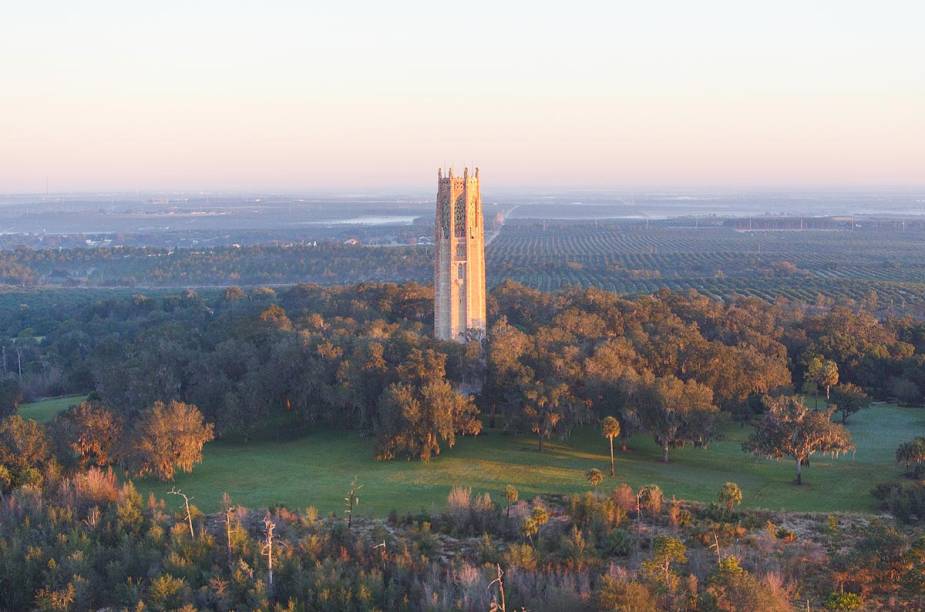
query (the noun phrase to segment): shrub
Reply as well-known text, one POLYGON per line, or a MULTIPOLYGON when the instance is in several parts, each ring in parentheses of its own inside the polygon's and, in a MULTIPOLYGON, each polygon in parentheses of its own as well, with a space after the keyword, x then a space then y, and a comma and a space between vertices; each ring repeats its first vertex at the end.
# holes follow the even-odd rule
POLYGON ((828 597, 825 603, 826 609, 831 610, 844 611, 857 610, 861 608, 863 604, 862 598, 858 595, 854 593, 844 592, 834 592, 828 597))
POLYGON ((603 482, 604 478, 603 474, 600 470, 596 468, 592 468, 586 472, 585 477, 589 484, 593 487, 597 487, 603 482))
POLYGON ((872 494, 882 502, 881 507, 905 523, 915 523, 925 520, 925 485, 919 482, 902 482, 900 483, 881 483, 872 490, 872 494))
POLYGON ((0 475, 0 483, 8 490, 27 484, 40 484, 43 479, 43 471, 47 466, 49 455, 48 443, 42 425, 30 419, 23 419, 19 414, 4 418, 0 423, 0 467, 5 468, 0 475))
POLYGON ((659 486, 654 484, 643 486, 639 491, 639 501, 641 509, 645 512, 649 513, 650 516, 655 517, 661 513, 663 498, 663 493, 659 486))
POLYGON ((479 513, 491 513, 494 509, 494 504, 490 494, 487 492, 476 497, 472 507, 473 511, 479 513))
POLYGON ((731 610, 761 610, 765 612, 788 611, 792 609, 786 592, 778 587, 774 581, 760 580, 752 574, 744 570, 735 556, 728 556, 722 560, 716 573, 710 578, 706 591, 705 599, 708 604, 708 609, 731 610))
POLYGON ((731 513, 742 501, 743 497, 740 487, 735 482, 726 482, 723 486, 719 493, 718 498, 719 503, 725 507, 726 511, 731 513))
POLYGON ((510 517, 510 510, 511 506, 517 502, 519 497, 519 493, 516 487, 508 483, 505 488, 505 492, 506 508, 505 512, 506 516, 510 517))
POLYGON ((673 498, 669 510, 669 523, 674 527, 682 527, 691 525, 693 521, 693 516, 690 511, 682 507, 681 503, 673 498))
POLYGON ((18 381, 12 375, 4 378, 0 378, 0 418, 16 414, 23 399, 23 391, 18 381))
POLYGON ((612 556, 625 557, 630 555, 635 545, 635 539, 627 529, 618 528, 612 530, 607 536, 603 544, 603 550, 607 555, 612 556))
POLYGON ((618 506, 628 513, 635 512, 636 510, 636 497, 631 487, 627 483, 623 483, 614 489, 611 496, 616 505, 618 506))
POLYGON ((465 487, 455 486, 450 489, 447 500, 448 508, 451 514, 455 514, 463 512, 468 512, 471 506, 471 488, 465 487))
POLYGON ((157 609, 177 609, 189 600, 189 588, 184 579, 174 577, 168 574, 164 574, 153 579, 148 590, 148 599, 152 606, 157 609))
POLYGON ((112 469, 102 470, 98 468, 91 468, 85 472, 76 474, 72 480, 79 499, 95 504, 99 504, 116 501, 119 494, 119 486, 115 475, 112 469))
POLYGON ((634 581, 606 576, 603 579, 600 591, 598 595, 598 604, 601 610, 632 610, 636 612, 656 612, 658 607, 656 598, 644 584, 634 581))
POLYGON ((533 547, 527 544, 518 544, 514 543, 509 546, 505 555, 506 565, 513 568, 519 568, 532 571, 536 569, 537 565, 536 551, 533 547))
POLYGON ((574 495, 570 498, 568 512, 574 523, 580 527, 585 528, 595 524, 610 527, 617 527, 626 520, 627 514, 623 509, 615 504, 611 498, 598 495, 591 492, 580 495, 574 495))

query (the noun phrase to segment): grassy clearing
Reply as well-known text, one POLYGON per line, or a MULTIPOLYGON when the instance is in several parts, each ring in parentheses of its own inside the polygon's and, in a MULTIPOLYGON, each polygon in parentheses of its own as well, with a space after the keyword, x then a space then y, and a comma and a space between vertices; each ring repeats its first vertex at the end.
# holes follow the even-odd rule
MULTIPOLYGON (((324 512, 341 511, 345 492, 354 474, 361 482, 359 513, 381 515, 391 510, 410 511, 443 507, 451 485, 464 485, 502 500, 504 485, 515 484, 524 499, 542 493, 570 493, 587 491, 584 472, 594 466, 607 473, 609 460, 606 442, 594 428, 578 431, 569 441, 552 441, 541 455, 537 452, 535 438, 490 432, 476 438, 466 438, 427 465, 409 461, 377 462, 373 459, 373 440, 350 432, 318 432, 296 440, 241 443, 217 442, 207 445, 204 462, 191 474, 182 474, 171 484, 142 481, 138 484, 140 491, 161 496, 173 485, 196 497, 195 503, 204 511, 215 511, 225 490, 234 501, 253 508, 280 503, 295 509, 313 505, 324 512)), ((604 489, 624 481, 634 486, 656 482, 669 497, 711 501, 725 481, 735 481, 744 489, 744 506, 796 511, 875 511, 875 501, 869 492, 875 483, 897 477, 901 471, 892 458, 897 445, 925 429, 925 409, 877 405, 853 416, 849 424, 858 449, 856 453, 836 459, 816 455, 804 473, 805 484, 801 488, 792 484, 794 468, 791 462, 774 462, 748 456, 739 448, 750 428, 728 425, 723 439, 706 449, 687 448, 673 451, 669 465, 660 462, 660 451, 647 435, 634 437, 629 453, 617 453, 617 478, 605 480, 604 489)))
POLYGON ((19 409, 19 414, 25 418, 30 418, 43 423, 52 420, 54 416, 70 407, 72 405, 80 403, 86 396, 82 395, 73 395, 54 398, 50 398, 35 402, 21 405, 19 409))

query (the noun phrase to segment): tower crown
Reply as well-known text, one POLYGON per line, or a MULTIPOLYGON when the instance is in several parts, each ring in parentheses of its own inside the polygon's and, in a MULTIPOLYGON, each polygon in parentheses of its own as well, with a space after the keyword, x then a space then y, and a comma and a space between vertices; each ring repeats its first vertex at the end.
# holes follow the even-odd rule
POLYGON ((463 176, 461 177, 454 175, 454 169, 450 166, 445 174, 442 167, 438 169, 438 184, 464 184, 472 182, 478 182, 479 176, 479 167, 474 167, 474 173, 470 175, 468 167, 464 167, 463 176))

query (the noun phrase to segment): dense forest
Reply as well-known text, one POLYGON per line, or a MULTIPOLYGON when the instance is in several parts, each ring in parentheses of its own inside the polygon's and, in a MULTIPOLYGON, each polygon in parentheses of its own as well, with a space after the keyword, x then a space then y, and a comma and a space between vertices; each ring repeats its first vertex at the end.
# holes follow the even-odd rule
POLYGON ((624 440, 638 430, 651 433, 669 462, 672 447, 709 445, 719 418, 748 420, 767 413, 766 397, 797 393, 823 394, 844 420, 874 399, 919 404, 925 389, 925 325, 911 319, 879 320, 861 308, 840 307, 809 314, 802 306, 743 298, 724 303, 696 294, 664 292, 632 299, 593 289, 546 294, 509 282, 490 293, 490 327, 485 338, 472 337, 466 344, 436 342, 431 336, 432 289, 420 285, 363 284, 348 288, 301 285, 281 291, 229 289, 207 298, 195 293, 104 300, 78 306, 68 313, 24 309, 8 313, 2 325, 21 334, 4 342, 0 362, 8 413, 14 400, 69 392, 90 393, 121 421, 133 421, 158 402, 195 405, 218 437, 245 438, 269 430, 295 435, 322 426, 368 432, 376 437, 375 453, 379 458, 410 457, 426 460, 454 442, 456 435, 478 434, 482 426, 535 434, 539 449, 552 436, 568 436, 574 427, 612 416, 619 420, 624 440))
POLYGON ((626 378, 672 377, 709 386, 718 407, 732 414, 745 410, 751 398, 781 388, 803 390, 807 369, 815 358, 836 363, 841 382, 861 386, 871 397, 917 404, 923 396, 922 361, 925 350, 925 325, 911 318, 878 319, 861 303, 848 302, 825 309, 781 301, 771 304, 751 297, 720 302, 694 292, 625 297, 595 289, 576 289, 546 294, 509 281, 492 290, 489 300, 490 328, 486 338, 472 340, 468 346, 435 342, 431 337, 432 288, 415 284, 362 284, 348 287, 303 285, 282 289, 229 289, 195 292, 109 295, 105 293, 7 296, 0 320, 3 356, 0 373, 10 375, 23 368, 21 381, 28 397, 94 391, 129 413, 155 400, 192 400, 220 423, 219 407, 227 402, 206 390, 210 383, 235 395, 247 388, 267 404, 252 414, 256 422, 288 405, 287 413, 307 423, 318 420, 364 427, 373 419, 372 407, 385 387, 403 381, 398 369, 414 351, 442 362, 446 379, 455 385, 486 379, 480 402, 489 413, 507 418, 507 402, 497 389, 527 388, 536 380, 563 382, 582 403, 599 415, 618 408, 619 394, 603 392, 613 406, 600 406, 597 386, 617 383, 602 379, 598 371, 626 378), (352 369, 374 362, 382 378, 361 375, 372 387, 362 390, 351 384, 352 369), (311 406, 297 398, 322 397, 327 407, 311 406), (291 369, 300 374, 287 381, 280 373, 291 369), (260 388, 262 379, 272 379, 277 387, 260 388))
MULTIPOLYGON (((458 345, 431 338, 432 288, 412 283, 222 290, 86 298, 5 309, 0 319, 4 336, 0 368, 0 439, 2 607, 61 609, 145 604, 156 609, 194 606, 233 609, 267 606, 322 609, 485 608, 500 595, 497 573, 503 566, 509 604, 536 609, 755 609, 784 609, 801 600, 848 609, 862 601, 909 605, 922 593, 923 548, 914 528, 850 518, 796 520, 735 509, 743 494, 730 482, 712 507, 663 499, 656 486, 591 493, 573 498, 520 501, 514 489, 503 503, 461 489, 451 493, 447 514, 393 517, 387 522, 350 520, 361 487, 347 484, 343 519, 276 508, 265 514, 233 506, 221 516, 202 516, 192 505, 175 516, 158 499, 145 501, 117 475, 172 479, 175 472, 193 470, 209 440, 296 436, 315 429, 351 430, 370 437, 370 458, 428 460, 454 446, 458 436, 478 435, 484 428, 531 434, 540 453, 549 439, 567 437, 578 426, 594 424, 617 446, 637 432, 652 437, 670 463, 674 448, 709 446, 724 419, 752 423, 754 432, 741 450, 794 462, 797 482, 815 453, 848 453, 854 446, 842 423, 877 398, 920 404, 925 390, 925 324, 909 318, 880 319, 856 301, 826 309, 743 297, 721 302, 694 292, 627 297, 593 288, 544 293, 507 281, 489 294, 489 332, 458 345), (89 398, 43 425, 14 414, 25 397, 88 392, 89 398), (823 398, 819 409, 796 394, 823 398)), ((894 517, 913 526, 925 515, 925 488, 917 478, 925 461, 925 445, 910 432, 910 441, 896 452, 914 479, 880 484, 877 494, 894 517)), ((604 479, 597 469, 586 475, 593 490, 604 479)))

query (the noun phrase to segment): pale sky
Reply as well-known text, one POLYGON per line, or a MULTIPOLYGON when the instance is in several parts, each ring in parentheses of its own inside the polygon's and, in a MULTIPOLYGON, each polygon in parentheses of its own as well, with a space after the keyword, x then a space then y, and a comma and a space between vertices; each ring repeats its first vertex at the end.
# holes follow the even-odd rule
POLYGON ((819 187, 925 186, 925 1, 765 1, 502 2, 200 1, 10 1, 0 4, 0 193, 44 191, 46 178, 52 191, 111 190, 252 190, 256 191, 430 189, 440 164, 479 164, 484 182, 499 188, 535 187, 630 188, 638 186, 819 187))

